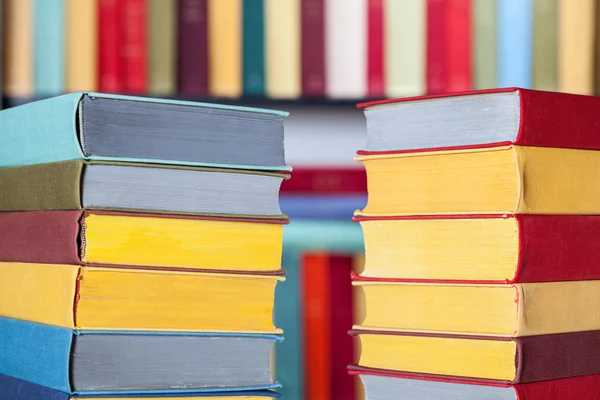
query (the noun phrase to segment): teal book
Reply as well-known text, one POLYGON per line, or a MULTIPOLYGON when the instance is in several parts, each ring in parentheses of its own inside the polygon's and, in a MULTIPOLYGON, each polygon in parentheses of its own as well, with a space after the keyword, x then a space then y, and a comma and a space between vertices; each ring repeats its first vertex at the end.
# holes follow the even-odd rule
POLYGON ((265 93, 265 64, 264 11, 264 4, 263 0, 243 0, 243 94, 250 96, 263 96, 265 93))
POLYGON ((65 5, 63 0, 34 0, 33 5, 34 53, 33 57, 34 75, 34 95, 39 96, 51 96, 62 94, 65 90, 64 64, 65 56, 65 44, 64 29, 65 5))
POLYGON ((20 166, 79 159, 218 167, 245 169, 285 171, 292 169, 285 165, 283 126, 283 120, 289 113, 278 111, 234 106, 94 93, 72 93, 0 111, 0 167, 20 166))

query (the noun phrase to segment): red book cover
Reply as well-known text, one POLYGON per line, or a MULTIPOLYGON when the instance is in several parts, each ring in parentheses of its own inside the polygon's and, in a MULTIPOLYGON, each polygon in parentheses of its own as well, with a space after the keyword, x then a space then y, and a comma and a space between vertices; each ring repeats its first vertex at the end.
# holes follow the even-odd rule
POLYGON ((281 190, 281 194, 305 194, 309 195, 320 194, 367 194, 367 183, 365 170, 362 168, 340 168, 332 167, 322 168, 300 167, 294 169, 293 178, 286 180, 282 183, 281 190))
MULTIPOLYGON (((507 381, 477 378, 468 378, 474 382, 493 384, 520 384, 575 377, 585 375, 600 374, 600 331, 591 331, 511 338, 512 337, 502 337, 455 335, 445 335, 439 334, 357 330, 349 332, 351 335, 370 334, 404 336, 434 337, 452 339, 457 338, 473 340, 488 340, 512 342, 516 343, 514 364, 515 370, 515 377, 513 381, 507 381)), ((397 373, 409 377, 449 380, 449 382, 464 381, 465 377, 439 375, 409 371, 397 371, 361 366, 350 365, 349 369, 361 372, 370 372, 388 374, 393 374, 397 373)))
MULTIPOLYGON (((596 117, 600 111, 600 97, 553 92, 540 91, 520 88, 500 88, 496 89, 471 91, 457 93, 410 97, 369 102, 357 104, 357 108, 363 108, 400 102, 438 98, 507 92, 518 92, 520 100, 519 130, 516 140, 490 144, 485 147, 512 144, 526 146, 530 146, 600 150, 600 141, 597 134, 600 130, 600 119, 596 117)), ((359 151, 358 154, 377 154, 382 152, 371 152, 359 151)), ((483 146, 475 144, 467 146, 461 148, 475 148, 483 146)), ((430 151, 443 149, 426 149, 430 151)))
POLYGON ((426 51, 426 79, 427 93, 443 93, 447 91, 447 75, 446 54, 448 50, 447 42, 450 42, 455 39, 447 37, 447 14, 448 4, 452 0, 428 0, 427 5, 427 22, 426 51))
POLYGON ((385 27, 384 16, 384 0, 368 0, 367 31, 367 63, 367 96, 373 98, 384 97, 385 93, 385 73, 384 50, 385 27))
POLYGON ((460 92, 472 89, 471 78, 471 0, 453 0, 447 2, 446 11, 445 36, 446 40, 444 44, 446 48, 445 73, 445 78, 446 82, 445 89, 446 92, 460 92))
POLYGON ((133 94, 145 94, 147 90, 147 26, 146 22, 147 18, 147 9, 146 0, 122 0, 122 14, 123 44, 121 52, 123 60, 124 80, 124 91, 133 94))
POLYGON ((330 254, 329 259, 330 331, 330 344, 331 394, 329 398, 339 400, 355 400, 355 383, 352 377, 346 373, 346 367, 354 361, 354 346, 352 337, 348 335, 348 331, 352 329, 353 321, 353 292, 351 282, 351 273, 353 269, 354 259, 353 255, 330 254))
POLYGON ((325 7, 324 0, 301 0, 301 37, 302 73, 301 77, 302 83, 302 95, 310 97, 322 97, 325 93, 325 7))
POLYGON ((400 379, 416 379, 424 381, 433 381, 450 383, 454 383, 458 385, 480 385, 506 387, 514 388, 516 400, 596 400, 600 399, 600 374, 582 376, 531 383, 509 385, 503 384, 495 384, 474 382, 467 379, 459 380, 437 379, 422 377, 407 376, 399 373, 386 373, 355 369, 349 371, 350 375, 369 375, 382 376, 400 379))
POLYGON ((100 92, 109 93, 122 93, 124 86, 124 72, 122 64, 121 49, 123 42, 121 26, 122 8, 122 2, 118 0, 99 0, 98 5, 98 23, 101 28, 98 32, 98 87, 100 92))
POLYGON ((326 253, 307 253, 302 256, 301 264, 302 284, 302 296, 304 308, 303 322, 304 328, 304 360, 305 394, 307 399, 330 399, 331 366, 329 356, 330 337, 329 316, 330 309, 329 298, 330 287, 328 257, 326 253))
MULTIPOLYGON (((564 215, 485 215, 456 216, 440 216, 358 218, 354 221, 405 219, 490 218, 516 218, 518 230, 518 258, 515 275, 511 277, 506 277, 506 281, 489 281, 476 283, 521 283, 596 280, 600 279, 600 264, 595 260, 600 260, 600 216, 564 215)), ((410 282, 414 280, 372 278, 355 276, 355 280, 410 282)), ((464 281, 446 281, 427 280, 427 282, 459 283, 464 281)))
POLYGON ((177 42, 178 50, 178 60, 177 65, 178 71, 178 90, 180 94, 191 96, 206 96, 208 93, 208 39, 207 0, 178 0, 178 16, 177 20, 178 32, 178 38, 177 42))

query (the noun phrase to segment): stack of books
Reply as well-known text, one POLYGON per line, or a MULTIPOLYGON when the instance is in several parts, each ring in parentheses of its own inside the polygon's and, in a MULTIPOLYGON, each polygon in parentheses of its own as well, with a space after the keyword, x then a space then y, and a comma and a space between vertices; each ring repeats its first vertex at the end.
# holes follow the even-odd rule
POLYGON ((363 316, 353 332, 360 343, 361 353, 357 365, 350 366, 351 373, 361 376, 367 400, 400 398, 427 400, 450 399, 502 399, 553 400, 597 398, 600 389, 600 210, 600 98, 509 88, 488 91, 364 104, 369 134, 366 148, 358 157, 367 170, 369 198, 367 207, 356 214, 365 234, 366 267, 353 281, 363 299, 363 316))
POLYGON ((166 397, 231 399, 237 396, 255 400, 276 397, 279 383, 272 379, 271 351, 283 332, 272 324, 275 285, 284 279, 281 267, 282 229, 288 218, 279 210, 278 193, 282 180, 287 178, 283 144, 283 113, 265 110, 77 92, 0 112, 0 321, 0 395, 1 399, 135 398, 166 397))

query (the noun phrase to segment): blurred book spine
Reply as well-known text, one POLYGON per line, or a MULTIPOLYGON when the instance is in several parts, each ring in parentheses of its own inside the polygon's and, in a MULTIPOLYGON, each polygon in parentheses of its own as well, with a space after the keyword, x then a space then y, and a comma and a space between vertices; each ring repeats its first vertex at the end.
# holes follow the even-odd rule
POLYGON ((124 92, 132 94, 143 94, 147 92, 147 33, 146 16, 147 8, 146 0, 121 0, 122 4, 123 22, 121 26, 122 30, 123 45, 121 49, 121 55, 123 59, 124 79, 124 92))
POLYGON ((263 0, 244 0, 243 5, 243 34, 242 38, 243 42, 243 92, 245 95, 258 96, 264 96, 265 92, 265 55, 264 32, 264 4, 263 0))
POLYGON ((241 0, 209 0, 208 5, 209 73, 209 91, 211 95, 216 97, 235 98, 240 96, 242 92, 241 79, 241 6, 241 0))
POLYGON ((162 96, 172 95, 176 93, 176 11, 176 0, 148 0, 148 92, 153 95, 162 96))
POLYGON ((301 0, 301 35, 302 93, 304 96, 317 97, 324 97, 326 84, 325 75, 325 0, 301 0))
POLYGON ((202 97, 208 95, 208 0, 179 0, 177 12, 177 61, 178 91, 181 95, 202 97))
POLYGON ((97 81, 98 73, 98 53, 97 49, 98 41, 98 5, 96 0, 66 0, 66 92, 89 91, 96 91, 98 87, 97 81))
POLYGON ((558 0, 534 0, 533 35, 533 88, 541 90, 556 91, 558 87, 558 50, 557 46, 558 36, 558 0))
POLYGON ((34 91, 35 95, 56 95, 61 94, 65 91, 64 82, 64 2, 61 0, 34 0, 33 22, 34 36, 33 40, 34 46, 34 91))

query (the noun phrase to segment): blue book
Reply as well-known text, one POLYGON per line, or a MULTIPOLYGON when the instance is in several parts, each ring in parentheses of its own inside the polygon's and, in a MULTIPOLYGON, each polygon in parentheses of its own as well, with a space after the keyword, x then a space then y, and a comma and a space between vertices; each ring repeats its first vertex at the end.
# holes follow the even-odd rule
POLYGON ((181 332, 99 331, 70 329, 2 317, 0 321, 0 374, 31 382, 63 393, 92 396, 108 394, 137 394, 142 395, 168 393, 223 393, 280 388, 280 384, 272 380, 271 361, 271 352, 276 342, 283 339, 276 335, 181 332))
POLYGON ((231 398, 251 396, 267 400, 279 397, 278 392, 268 391, 260 391, 230 392, 225 394, 203 393, 174 393, 158 394, 136 395, 127 394, 123 395, 96 395, 92 396, 84 395, 74 395, 62 392, 29 382, 5 375, 0 374, 0 399, 5 400, 59 400, 82 399, 99 400, 109 398, 120 398, 134 400, 148 400, 166 397, 173 398, 180 398, 183 400, 208 399, 223 400, 231 398))
POLYGON ((282 212, 292 219, 298 218, 305 219, 319 219, 342 220, 350 221, 355 211, 364 208, 367 203, 367 195, 345 195, 313 196, 291 195, 282 195, 279 202, 282 212))
POLYGON ((265 57, 264 13, 264 4, 263 0, 243 0, 243 94, 253 96, 263 96, 265 93, 265 57))
POLYGON ((0 111, 0 167, 19 166, 80 159, 222 167, 242 169, 274 170, 278 171, 291 170, 285 164, 283 140, 283 119, 289 113, 254 108, 93 93, 72 93, 0 111))
POLYGON ((33 6, 34 48, 34 94, 38 96, 52 96, 64 93, 65 89, 65 68, 64 64, 65 54, 64 19, 65 9, 64 0, 34 0, 33 6))
POLYGON ((498 81, 499 87, 514 87, 531 88, 532 84, 532 41, 533 19, 533 0, 498 0, 498 81))

